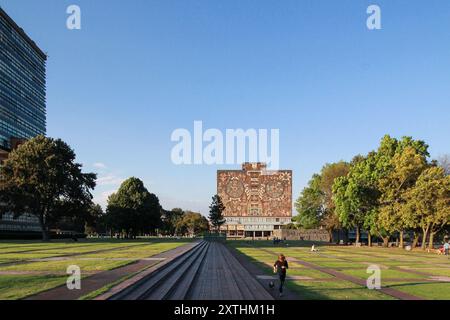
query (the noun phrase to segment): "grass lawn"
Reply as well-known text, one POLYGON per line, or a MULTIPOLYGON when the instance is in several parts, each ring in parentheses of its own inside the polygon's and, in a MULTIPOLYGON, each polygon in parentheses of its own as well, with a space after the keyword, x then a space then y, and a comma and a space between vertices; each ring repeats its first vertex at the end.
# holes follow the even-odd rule
POLYGON ((375 290, 370 290, 347 281, 339 281, 314 282, 310 281, 292 281, 288 282, 288 287, 299 294, 302 299, 313 300, 329 300, 330 298, 334 300, 392 300, 393 298, 375 290))
POLYGON ((391 288, 405 292, 422 297, 426 299, 433 300, 450 300, 450 283, 428 283, 419 281, 404 283, 406 282, 400 282, 388 282, 384 284, 387 287, 391 288))
POLYGON ((0 275, 0 300, 14 300, 22 298, 36 293, 42 291, 64 284, 67 278, 66 276, 59 276, 49 275, 45 276, 27 275, 0 275))
POLYGON ((228 245, 235 248, 259 266, 264 273, 271 274, 271 267, 280 252, 287 256, 291 267, 287 274, 293 276, 304 276, 312 279, 306 280, 289 280, 287 286, 298 294, 301 299, 323 300, 336 299, 340 300, 355 299, 388 300, 396 298, 380 291, 367 289, 366 287, 314 269, 315 267, 330 269, 343 276, 351 276, 363 280, 367 279, 372 273, 367 273, 367 268, 371 264, 380 266, 382 287, 394 289, 401 293, 407 293, 423 299, 450 299, 450 282, 441 279, 432 282, 432 276, 450 277, 450 260, 444 257, 417 250, 410 252, 396 248, 341 247, 315 244, 320 252, 316 253, 310 252, 312 242, 289 241, 284 245, 274 245, 269 241, 229 241, 228 245), (314 265, 311 267, 306 267, 300 263, 303 261, 314 265), (423 273, 418 275, 415 271, 423 273))
POLYGON ((81 268, 82 276, 86 277, 93 273, 110 270, 132 263, 137 260, 147 258, 157 254, 185 244, 190 240, 174 240, 170 239, 164 240, 156 239, 134 240, 129 241, 117 240, 89 240, 77 242, 56 242, 45 243, 34 241, 0 241, 0 300, 21 299, 34 294, 56 287, 65 283, 68 276, 66 272, 68 266, 76 265, 81 268), (42 261, 33 261, 33 259, 49 259, 42 261))

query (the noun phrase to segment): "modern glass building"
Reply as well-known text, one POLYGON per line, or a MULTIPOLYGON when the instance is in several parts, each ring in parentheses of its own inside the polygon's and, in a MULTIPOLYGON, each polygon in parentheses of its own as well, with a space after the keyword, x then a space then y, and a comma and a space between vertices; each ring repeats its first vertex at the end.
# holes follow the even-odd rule
MULTIPOLYGON (((22 141, 46 132, 46 61, 47 57, 14 21, 13 21, 0 6, 0 164, 7 156, 9 152, 22 141)), ((16 219, 10 214, 0 215, 0 238, 9 234, 35 233, 40 231, 38 220, 33 215, 24 215, 16 219)))
POLYGON ((46 55, 7 14, 0 6, 0 148, 8 151, 12 148, 11 139, 28 139, 40 134, 46 134, 46 55))

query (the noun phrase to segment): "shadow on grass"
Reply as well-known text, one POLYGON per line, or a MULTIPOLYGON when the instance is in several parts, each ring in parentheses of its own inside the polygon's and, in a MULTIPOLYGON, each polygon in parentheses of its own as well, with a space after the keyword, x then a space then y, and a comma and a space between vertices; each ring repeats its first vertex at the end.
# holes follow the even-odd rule
POLYGON ((317 246, 324 245, 329 246, 333 246, 334 244, 327 243, 314 241, 310 241, 292 240, 284 241, 274 245, 273 241, 261 240, 227 240, 228 244, 234 247, 237 246, 245 246, 259 248, 263 248, 265 247, 273 249, 276 248, 285 248, 294 247, 311 248, 313 244, 317 246))
MULTIPOLYGON (((330 300, 330 297, 326 295, 320 293, 315 290, 308 289, 307 287, 298 284, 288 280, 286 283, 286 288, 290 291, 290 295, 295 296, 295 299, 300 300, 330 300)), ((253 264, 259 275, 267 275, 274 276, 272 266, 260 261, 251 256, 245 254, 240 251, 230 242, 228 244, 235 253, 236 254, 253 264)), ((265 247, 277 248, 277 246, 273 246, 272 242, 266 241, 265 247)), ((240 246, 249 247, 253 247, 243 240, 240 246)), ((278 256, 274 255, 273 262, 275 262, 278 256)), ((266 280, 264 285, 268 285, 269 281, 270 280, 266 280)), ((277 287, 277 279, 275 285, 277 287)))

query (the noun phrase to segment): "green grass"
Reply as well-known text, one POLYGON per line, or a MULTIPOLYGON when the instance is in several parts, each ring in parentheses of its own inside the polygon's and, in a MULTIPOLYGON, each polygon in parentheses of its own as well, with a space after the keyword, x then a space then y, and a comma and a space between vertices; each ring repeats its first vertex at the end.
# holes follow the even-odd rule
POLYGON ((428 283, 417 281, 408 283, 400 282, 390 282, 383 284, 387 287, 402 291, 414 295, 419 296, 425 299, 434 300, 450 300, 450 283, 428 283))
POLYGON ((67 278, 64 276, 58 276, 50 275, 46 276, 16 275, 0 275, 0 300, 13 300, 20 299, 33 294, 37 292, 44 291, 51 288, 56 287, 65 283, 67 278))
MULTIPOLYGON (((79 265, 83 278, 95 273, 110 270, 124 266, 137 260, 147 258, 182 245, 190 241, 167 239, 142 239, 126 241, 120 240, 96 240, 83 240, 77 243, 58 241, 46 243, 35 241, 0 241, 0 263, 8 263, 0 266, 0 300, 11 299, 20 299, 64 284, 68 276, 66 272, 69 265, 79 265), (30 261, 31 259, 53 258, 55 260, 43 261, 30 261), (16 272, 25 274, 11 274, 16 272), (26 274, 35 272, 37 274, 26 274)), ((92 298, 108 288, 111 284, 93 293, 92 298)), ((87 298, 92 297, 87 294, 87 298)))
MULTIPOLYGON (((384 279, 415 279, 415 278, 419 279, 423 279, 425 277, 420 275, 395 270, 391 270, 387 269, 389 270, 381 270, 381 277, 382 285, 384 282, 383 278, 384 279)), ((348 275, 357 277, 363 279, 367 279, 370 274, 367 273, 366 270, 341 270, 341 272, 348 275)))
POLYGON ((228 245, 233 247, 259 266, 264 273, 270 274, 272 265, 280 252, 291 259, 288 275, 309 277, 315 280, 289 280, 287 286, 298 293, 300 299, 362 299, 385 300, 394 298, 379 291, 369 290, 364 286, 336 278, 332 275, 309 268, 295 262, 295 259, 313 264, 317 267, 325 267, 346 275, 365 280, 372 274, 366 273, 370 264, 382 266, 381 271, 382 287, 390 287, 401 292, 408 293, 424 299, 450 299, 450 283, 440 282, 426 282, 422 279, 428 279, 428 275, 433 276, 450 276, 450 262, 447 258, 417 250, 410 252, 396 248, 369 247, 341 247, 315 244, 319 251, 318 253, 310 253, 311 242, 288 241, 285 245, 274 246, 272 242, 264 241, 229 241, 228 245), (426 273, 425 275, 416 274, 408 271, 418 271, 426 273), (435 264, 442 265, 441 268, 435 264))
POLYGON ((347 281, 307 282, 309 281, 288 281, 288 287, 299 294, 300 297, 307 300, 331 300, 329 299, 338 300, 392 300, 393 298, 375 290, 370 290, 347 281))
POLYGON ((0 271, 25 271, 30 272, 34 271, 41 272, 45 271, 50 272, 66 272, 68 266, 75 265, 79 266, 82 272, 95 272, 109 270, 128 264, 133 261, 124 261, 102 260, 84 260, 70 259, 72 260, 56 261, 34 262, 21 264, 17 264, 9 265, 4 267, 0 267, 0 271))

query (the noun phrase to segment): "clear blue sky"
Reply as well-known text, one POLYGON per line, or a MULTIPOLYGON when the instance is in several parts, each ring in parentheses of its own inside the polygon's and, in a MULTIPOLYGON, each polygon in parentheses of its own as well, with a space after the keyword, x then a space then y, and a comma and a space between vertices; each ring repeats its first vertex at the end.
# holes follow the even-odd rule
POLYGON ((410 135, 428 142, 433 158, 450 152, 450 1, 358 0, 294 0, 278 1, 256 0, 161 0, 157 1, 141 0, 120 1, 92 0, 1 0, 0 4, 48 55, 48 136, 63 138, 72 146, 86 170, 99 172, 99 185, 95 193, 97 201, 104 203, 107 194, 115 190, 122 179, 133 175, 142 178, 150 191, 157 194, 166 209, 176 206, 206 212, 211 197, 215 192, 217 166, 174 166, 170 159, 172 131, 177 128, 192 128, 194 120, 202 120, 207 128, 280 128, 280 167, 294 170, 294 199, 312 176, 327 162, 351 159, 354 155, 375 149, 384 133, 396 136, 410 135), (69 31, 66 27, 66 7, 71 4, 80 5, 82 12, 82 30, 69 31), (370 31, 366 28, 366 10, 369 4, 378 4, 382 11, 382 30, 370 31))

